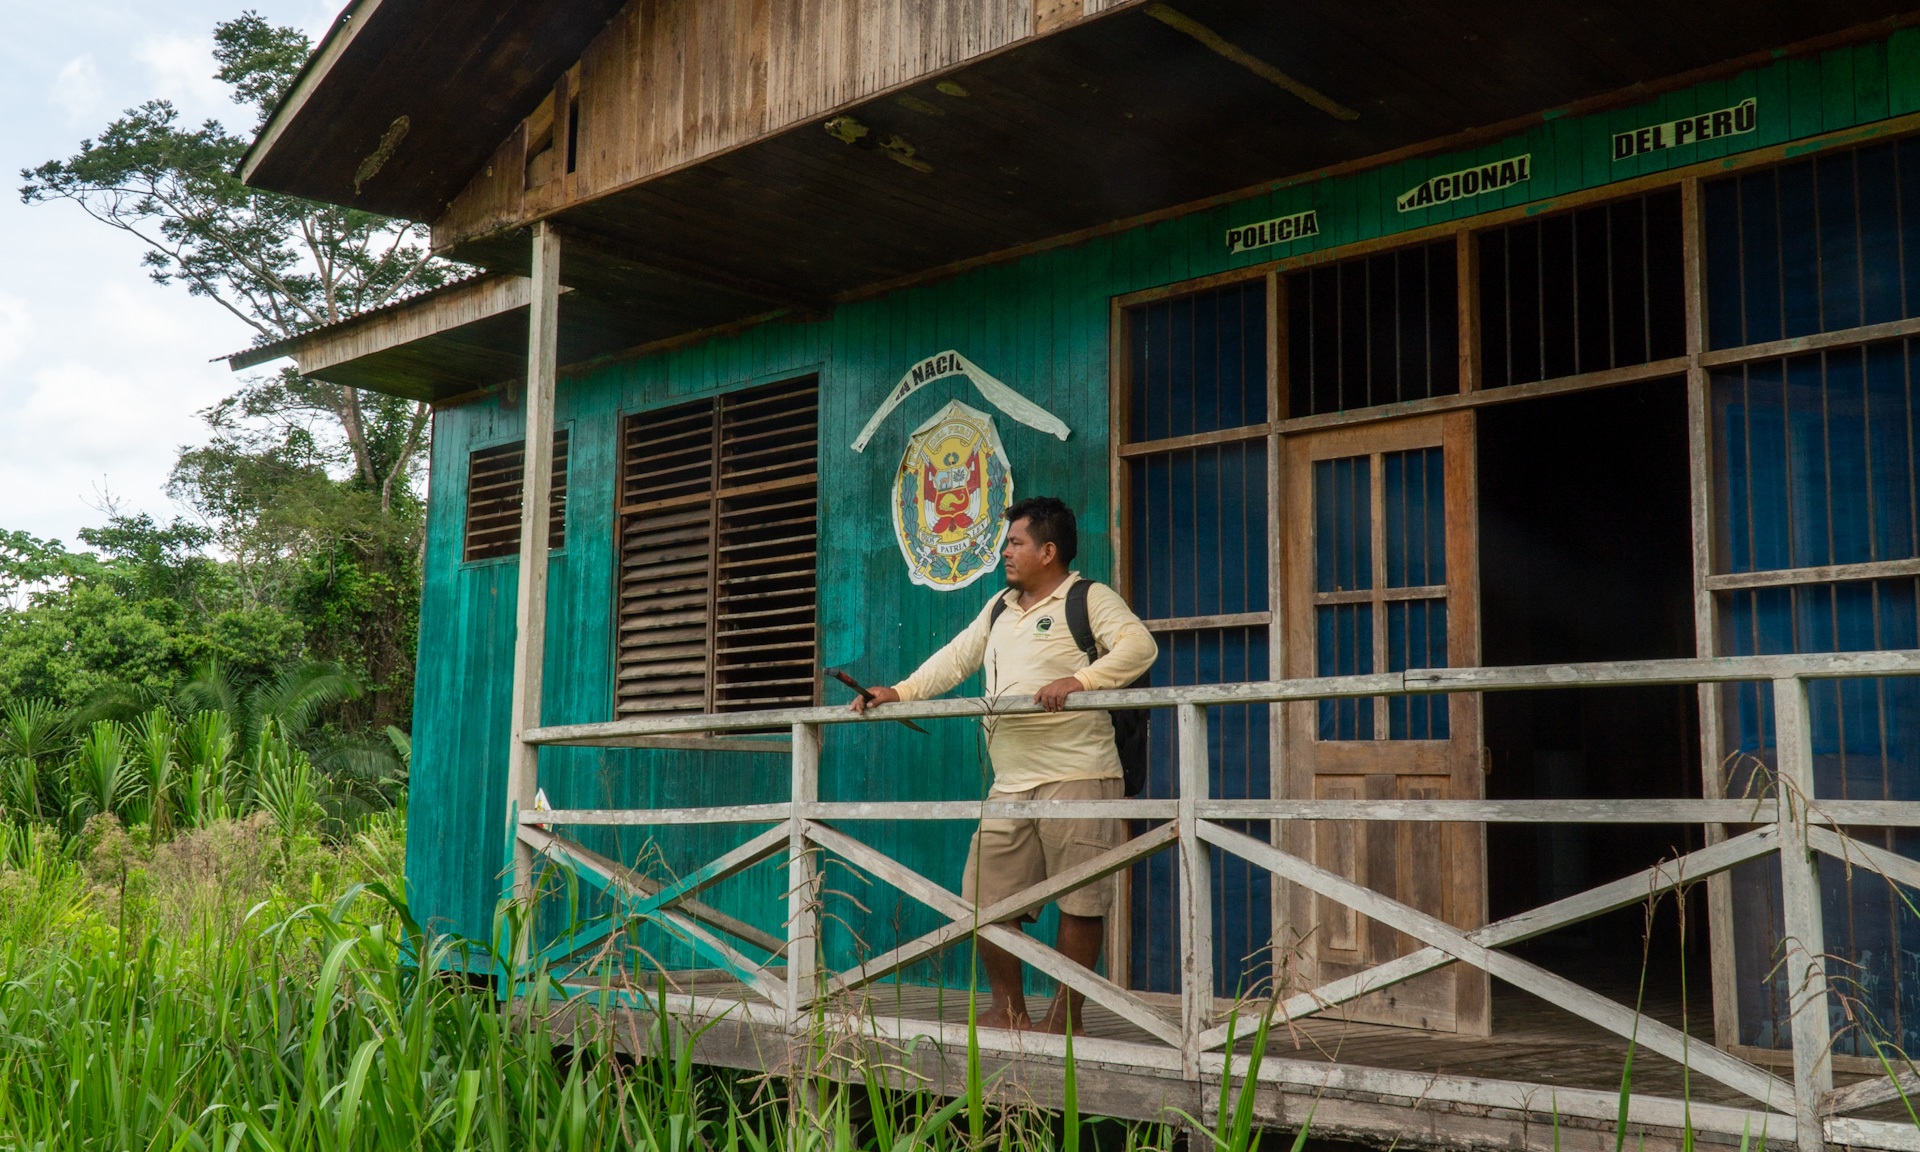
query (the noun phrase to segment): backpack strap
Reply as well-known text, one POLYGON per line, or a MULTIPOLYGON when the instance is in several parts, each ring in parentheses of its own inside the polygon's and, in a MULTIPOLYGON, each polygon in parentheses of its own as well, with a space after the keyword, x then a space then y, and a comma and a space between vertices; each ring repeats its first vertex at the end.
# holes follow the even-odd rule
POLYGON ((996 596, 992 603, 989 622, 989 628, 990 632, 1006 609, 1007 604, 1005 591, 1001 590, 996 596))
POLYGON ((1098 659, 1098 649, 1090 621, 1088 598, 1093 582, 1083 578, 1077 580, 1069 589, 1065 599, 1065 615, 1072 637, 1090 665, 1098 659))

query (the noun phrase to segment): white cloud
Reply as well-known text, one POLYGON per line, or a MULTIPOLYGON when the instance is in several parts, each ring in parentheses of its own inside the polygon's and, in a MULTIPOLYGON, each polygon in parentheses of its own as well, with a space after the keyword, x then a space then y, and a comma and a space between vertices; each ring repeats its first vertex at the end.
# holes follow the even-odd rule
POLYGON ((228 90, 213 77, 218 66, 212 55, 213 42, 210 34, 191 36, 174 33, 166 33, 145 38, 134 46, 132 56, 150 70, 155 95, 173 101, 188 122, 196 122, 207 117, 230 118, 232 108, 228 90))
MULTIPOLYGON (((128 510, 167 519, 180 512, 163 490, 179 446, 203 442, 207 432, 196 414, 236 388, 234 375, 208 358, 247 346, 248 328, 209 301, 151 283, 140 265, 139 243, 89 219, 71 204, 28 205, 0 195, 0 529, 19 529, 72 542, 79 526, 101 523, 101 493, 110 490, 128 510)), ((95 134, 122 110, 154 97, 172 100, 189 123, 216 116, 237 132, 251 126, 251 112, 232 104, 213 74, 211 30, 217 21, 254 7, 270 20, 323 32, 341 0, 63 0, 57 4, 0 1, 14 19, 0 40, 0 105, 41 111, 13 117, 0 134, 0 171, 12 172, 73 153, 78 139, 95 134)))
POLYGON ((0 367, 4 367, 24 353, 32 329, 32 325, 25 302, 18 297, 4 292, 0 292, 0 367))
POLYGON ((97 118, 104 103, 104 92, 97 64, 92 53, 87 53, 76 57, 66 63, 55 76, 48 94, 49 101, 64 113, 69 123, 88 123, 97 118))

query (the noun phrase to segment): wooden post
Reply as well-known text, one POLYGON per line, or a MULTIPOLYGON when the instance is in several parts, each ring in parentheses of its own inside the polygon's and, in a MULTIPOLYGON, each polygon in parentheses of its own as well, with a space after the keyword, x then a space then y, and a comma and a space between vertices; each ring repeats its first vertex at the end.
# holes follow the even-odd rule
MULTIPOLYGON (((1706 349, 1702 202, 1699 178, 1688 178, 1682 185, 1683 265, 1687 378, 1689 478, 1696 655, 1705 659, 1719 654, 1715 596, 1706 585, 1715 563, 1712 493, 1712 456, 1709 424, 1711 405, 1709 374, 1700 361, 1706 349)), ((1733 940, 1734 909, 1730 874, 1712 876, 1707 883, 1708 941, 1716 1044, 1726 1050, 1739 1042, 1739 1014, 1733 940)), ((1696 687, 1703 797, 1724 798, 1725 788, 1721 685, 1701 684, 1696 687)), ((1708 846, 1726 840, 1725 825, 1707 824, 1703 840, 1708 846)))
MULTIPOLYGON (((528 338, 528 362, 525 401, 525 437, 510 740, 506 798, 510 820, 533 807, 538 787, 538 747, 524 742, 522 733, 540 725, 544 658, 555 383, 556 379, 560 248, 559 235, 546 222, 534 224, 532 242, 532 280, 528 338)), ((532 850, 519 839, 517 826, 511 829, 513 893, 517 900, 532 896, 532 850)))
POLYGON ((786 1000, 787 1024, 796 1034, 804 1029, 808 1008, 815 993, 819 948, 818 876, 814 857, 805 832, 809 806, 819 800, 820 726, 798 722, 792 728, 792 805, 789 846, 786 1000))
MULTIPOLYGON (((1283 438, 1277 429, 1290 413, 1291 367, 1286 279, 1276 271, 1269 273, 1267 294, 1268 354, 1268 418, 1271 430, 1267 442, 1267 521, 1269 608, 1267 676, 1274 678, 1286 675, 1288 663, 1283 574, 1286 566, 1284 510, 1287 506, 1283 438)), ((1278 994, 1292 967, 1295 937, 1292 915, 1292 885, 1276 877, 1270 881, 1270 929, 1269 954, 1274 994, 1278 994)), ((1269 797, 1287 798, 1288 706, 1283 703, 1269 703, 1269 797)), ((1269 842, 1277 846, 1283 844, 1283 821, 1269 821, 1269 842)))
POLYGON ((1814 794, 1814 773, 1807 685, 1803 679, 1788 677, 1774 680, 1779 850, 1783 891, 1783 966, 1789 990, 1796 1117, 1801 1152, 1819 1152, 1824 1147, 1820 1098, 1832 1090, 1831 1039, 1821 898, 1816 857, 1808 839, 1808 805, 1814 794))
POLYGON ((1209 764, 1206 708, 1185 703, 1177 708, 1179 887, 1178 909, 1182 963, 1181 977, 1182 1069, 1184 1078, 1197 1079, 1200 1075, 1198 1038, 1211 1027, 1213 1014, 1214 971, 1209 846, 1199 838, 1197 806, 1209 793, 1209 764))

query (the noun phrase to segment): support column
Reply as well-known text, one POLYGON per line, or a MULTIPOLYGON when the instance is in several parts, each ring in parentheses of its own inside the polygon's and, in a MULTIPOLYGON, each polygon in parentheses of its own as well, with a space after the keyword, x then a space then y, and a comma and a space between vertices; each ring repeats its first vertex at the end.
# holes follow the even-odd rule
MULTIPOLYGON (((531 810, 538 787, 538 748, 523 741, 524 732, 540 726, 544 661, 555 382, 557 361, 560 236, 546 221, 533 225, 531 302, 529 314, 528 364, 525 394, 525 441, 507 795, 509 818, 517 822, 519 812, 531 810)), ((527 899, 532 893, 532 852, 519 840, 517 824, 511 830, 514 898, 527 899)))
POLYGON ((1773 681, 1777 764, 1779 855, 1782 875, 1784 936, 1782 954, 1790 1005, 1796 1117, 1801 1152, 1822 1152, 1823 1134, 1820 1099, 1832 1090, 1831 1037, 1822 910, 1816 855, 1808 842, 1808 803, 1814 795, 1814 773, 1807 686, 1804 680, 1789 677, 1773 681))
POLYGON ((1197 803, 1209 797, 1209 765, 1206 708, 1183 703, 1177 707, 1179 890, 1178 910, 1182 961, 1180 990, 1183 1045, 1182 1070, 1186 1079, 1198 1079, 1200 1050, 1196 1040, 1212 1026, 1214 1000, 1213 936, 1209 847, 1198 835, 1197 803))
POLYGON ((805 834, 807 812, 819 797, 820 730, 817 725, 800 723, 792 726, 792 814, 790 822, 786 985, 788 1025, 796 1034, 806 1030, 806 1014, 816 990, 819 949, 818 879, 815 858, 805 834))

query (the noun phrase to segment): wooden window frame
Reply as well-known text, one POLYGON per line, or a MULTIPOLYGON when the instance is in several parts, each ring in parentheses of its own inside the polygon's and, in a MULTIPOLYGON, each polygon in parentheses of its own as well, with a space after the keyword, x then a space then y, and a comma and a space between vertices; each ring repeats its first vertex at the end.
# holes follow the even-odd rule
MULTIPOLYGON (((623 557, 628 517, 705 507, 708 518, 706 571, 705 646, 701 713, 712 714, 721 701, 720 633, 723 536, 727 530, 729 501, 787 491, 812 492, 813 574, 811 609, 811 646, 807 659, 812 682, 806 702, 817 706, 822 696, 818 673, 820 642, 818 543, 819 518, 819 374, 805 372, 701 397, 677 398, 670 403, 620 413, 618 424, 620 441, 616 457, 616 482, 612 614, 611 627, 616 638, 609 661, 613 718, 685 714, 685 709, 622 710, 619 685, 623 668, 620 636, 624 575, 623 557), (813 392, 814 454, 811 471, 765 481, 729 486, 723 484, 725 421, 729 405, 756 396, 777 396, 777 390, 806 384, 813 392), (626 498, 628 422, 695 403, 706 406, 710 432, 707 488, 702 492, 629 503, 626 498)), ((751 703, 718 709, 725 712, 763 706, 751 703)))
MULTIPOLYGON (((519 446, 524 461, 525 438, 486 443, 469 449, 462 500, 461 567, 518 559, 520 553, 519 524, 521 502, 524 496, 524 465, 520 477, 520 490, 502 498, 501 516, 505 516, 507 504, 511 505, 515 535, 506 548, 476 556, 473 538, 473 483, 476 459, 519 446)), ((550 491, 548 547, 549 555, 564 553, 566 542, 566 510, 569 484, 571 427, 569 423, 557 425, 554 430, 553 465, 550 491)))
MULTIPOLYGON (((1130 596, 1131 545, 1129 503, 1131 461, 1159 451, 1268 436, 1270 604, 1281 604, 1284 478, 1278 470, 1287 435, 1561 395, 1660 379, 1684 378, 1687 400, 1696 656, 1711 657, 1720 653, 1719 606, 1722 594, 1741 589, 1920 574, 1920 558, 1735 574, 1717 570, 1719 550, 1713 524, 1710 371, 1715 368, 1920 335, 1920 317, 1723 349, 1708 349, 1705 334, 1705 280, 1701 182, 1784 163, 1828 147, 1855 147, 1920 134, 1920 113, 1890 118, 1867 132, 1852 128, 1754 150, 1332 248, 1295 255, 1113 296, 1109 302, 1109 502, 1115 588, 1130 596), (1653 362, 1485 390, 1481 389, 1478 233, 1550 212, 1554 214, 1673 188, 1681 190, 1684 353, 1653 362), (1286 408, 1290 393, 1285 276, 1297 270, 1449 238, 1458 243, 1460 389, 1455 394, 1318 416, 1290 417, 1286 408), (1262 277, 1268 283, 1268 423, 1260 426, 1136 444, 1126 438, 1130 399, 1128 314, 1133 307, 1262 277)), ((1724 873, 1707 881, 1716 1045, 1727 1050, 1738 1043, 1731 880, 1724 873)), ((1713 686, 1698 687, 1702 796, 1723 798, 1719 767, 1726 753, 1722 696, 1713 686)), ((1275 705, 1270 728, 1273 797, 1284 798, 1285 709, 1275 705)), ((1125 915, 1114 916, 1108 949, 1116 981, 1127 984, 1125 915)), ((1286 667, 1285 639, 1277 612, 1270 614, 1269 667, 1286 667)), ((1274 939, 1285 939, 1288 884, 1272 884, 1274 939)), ((1160 628, 1220 625, 1221 621, 1149 621, 1160 628)), ((1726 837, 1723 825, 1705 829, 1709 845, 1726 837)), ((1276 972, 1285 950, 1276 943, 1276 972)))

